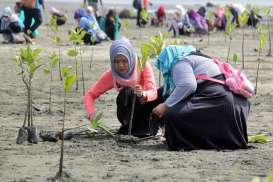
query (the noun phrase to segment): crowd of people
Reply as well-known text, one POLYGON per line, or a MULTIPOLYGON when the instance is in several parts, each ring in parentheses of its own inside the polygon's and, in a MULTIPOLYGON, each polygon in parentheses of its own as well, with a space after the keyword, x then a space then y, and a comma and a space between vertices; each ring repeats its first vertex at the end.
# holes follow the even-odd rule
MULTIPOLYGON (((117 109, 117 116, 121 126, 117 133, 128 135, 132 109, 135 101, 132 131, 133 136, 142 137, 151 135, 151 122, 155 125, 153 133, 157 133, 160 126, 165 128, 164 136, 169 149, 174 150, 215 149, 244 149, 248 147, 247 130, 246 121, 250 111, 250 103, 247 98, 233 92, 223 85, 209 80, 198 80, 197 75, 205 75, 220 80, 225 80, 224 75, 211 57, 201 52, 191 45, 170 45, 162 50, 156 62, 156 66, 163 76, 164 82, 162 88, 156 85, 153 68, 150 63, 146 63, 144 69, 140 69, 139 57, 130 40, 120 37, 121 24, 117 13, 114 9, 110 9, 105 17, 99 15, 97 5, 98 1, 87 1, 88 7, 76 9, 74 13, 74 18, 76 22, 76 29, 86 32, 83 38, 84 44, 96 44, 106 40, 113 40, 109 53, 110 67, 90 88, 84 97, 84 103, 90 120, 96 116, 95 103, 96 99, 109 90, 114 88, 119 93, 116 99, 117 109)), ((224 30, 227 23, 225 12, 228 7, 233 16, 232 21, 239 27, 238 17, 245 11, 244 7, 235 4, 225 7, 220 6, 215 9, 215 23, 209 22, 206 15, 208 6, 202 6, 196 11, 192 9, 187 10, 181 5, 176 6, 169 28, 174 37, 182 34, 189 35, 193 33, 206 34, 213 27, 219 30, 224 30)), ((14 42, 17 34, 22 34, 24 39, 30 42, 38 35, 37 29, 42 23, 41 8, 45 9, 43 0, 23 0, 15 5, 15 14, 10 7, 5 7, 0 20, 0 31, 3 35, 7 43, 14 42)), ((146 22, 142 11, 146 12, 150 4, 147 0, 134 1, 134 5, 137 9, 137 26, 145 26, 146 22)), ((166 8, 161 4, 151 21, 152 25, 159 26, 165 26, 167 19, 166 8)), ((51 8, 51 15, 56 17, 58 26, 64 25, 69 17, 55 8, 51 8)), ((249 12, 249 25, 255 27, 260 19, 254 12, 249 12)))

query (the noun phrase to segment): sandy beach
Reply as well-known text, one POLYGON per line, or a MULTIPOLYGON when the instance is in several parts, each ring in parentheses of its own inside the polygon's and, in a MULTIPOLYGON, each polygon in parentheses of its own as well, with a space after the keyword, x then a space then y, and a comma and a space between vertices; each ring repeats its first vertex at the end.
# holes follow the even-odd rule
MULTIPOLYGON (((268 49, 268 44, 262 52, 261 68, 259 75, 257 95, 251 99, 251 113, 247 122, 249 136, 261 132, 269 135, 269 142, 265 144, 258 144, 250 143, 250 148, 246 150, 198 150, 186 152, 171 152, 167 150, 167 146, 159 139, 150 139, 136 144, 118 143, 103 133, 92 136, 79 136, 65 142, 64 165, 64 170, 68 175, 65 181, 99 181, 127 181, 134 182, 143 181, 147 182, 154 181, 165 182, 169 181, 198 182, 218 182, 222 181, 239 182, 249 182, 256 176, 264 179, 273 167, 273 144, 272 140, 273 124, 273 58, 266 56, 268 49)), ((22 125, 27 104, 25 87, 19 74, 20 70, 13 62, 12 58, 19 53, 19 49, 27 45, 18 45, 0 44, 0 51, 0 143, 0 182, 31 182, 50 181, 49 178, 55 175, 58 170, 60 149, 60 140, 56 143, 50 142, 43 142, 40 138, 38 144, 30 144, 26 141, 22 146, 15 143, 19 127, 22 125)), ((57 131, 61 130, 63 114, 63 98, 62 83, 59 79, 57 68, 54 72, 54 80, 52 84, 52 114, 48 115, 49 77, 44 74, 41 68, 33 79, 33 97, 35 102, 42 110, 34 112, 34 123, 39 131, 46 130, 57 131)), ((82 46, 85 83, 86 91, 109 66, 109 47, 112 42, 108 41, 94 46, 82 46)), ((208 44, 207 36, 201 37, 181 37, 184 41, 195 46, 208 54, 222 59, 226 59, 228 45, 223 32, 215 32, 210 34, 210 43, 208 44)), ((87 123, 85 109, 83 104, 82 83, 80 78, 78 91, 73 90, 68 96, 67 112, 65 124, 66 128, 76 127, 87 123)), ((102 122, 115 131, 120 125, 116 117, 116 109, 115 100, 117 92, 112 90, 98 99, 96 103, 97 111, 103 112, 102 122)), ((72 28, 75 23, 72 17, 76 4, 53 3, 56 7, 65 11, 71 18, 65 26, 61 27, 59 34, 62 40, 61 47, 61 55, 62 65, 75 65, 74 59, 67 56, 67 51, 74 46, 68 41, 68 30, 72 28)), ((257 32, 253 38, 251 29, 247 27, 246 32, 245 63, 245 71, 251 81, 255 83, 258 54, 256 50, 259 42, 257 32)), ((158 32, 167 32, 167 27, 159 28, 149 27, 139 30, 135 25, 135 20, 130 20, 130 29, 122 33, 132 40, 133 45, 139 49, 140 45, 158 32)), ((42 63, 48 63, 50 54, 54 51, 58 51, 58 47, 53 44, 50 38, 52 34, 48 27, 45 23, 40 27, 40 34, 32 48, 42 48, 42 63)), ((236 29, 231 45, 231 54, 236 53, 241 54, 242 29, 236 29)), ((0 10, 9 3, 0 3, 0 10)), ((242 66, 239 61, 237 67, 242 66)), ((156 76, 158 71, 154 67, 156 76)), ((49 18, 45 16, 45 22, 49 18)), ((152 64, 155 60, 150 60, 152 64)))

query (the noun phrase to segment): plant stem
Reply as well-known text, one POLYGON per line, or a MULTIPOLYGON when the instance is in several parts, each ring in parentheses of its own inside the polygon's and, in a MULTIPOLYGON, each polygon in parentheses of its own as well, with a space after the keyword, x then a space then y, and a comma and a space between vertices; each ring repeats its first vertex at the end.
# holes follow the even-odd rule
POLYGON ((159 76, 158 80, 159 84, 158 82, 159 86, 158 84, 159 88, 161 85, 161 72, 159 70, 159 76))
POLYGON ((259 72, 261 61, 260 56, 258 59, 258 63, 256 75, 255 88, 255 94, 257 94, 258 88, 258 82, 259 72))
POLYGON ((51 70, 50 73, 50 82, 49 95, 49 111, 47 112, 51 113, 51 109, 52 95, 52 89, 53 75, 52 71, 54 70, 51 70))
POLYGON ((104 126, 100 126, 98 127, 102 129, 112 137, 115 138, 114 134, 105 127, 104 126))
POLYGON ((30 90, 30 126, 33 126, 33 106, 32 105, 33 101, 32 94, 31 79, 30 80, 29 86, 30 90))
POLYGON ((83 93, 83 97, 85 94, 85 87, 84 74, 84 70, 82 57, 81 46, 79 49, 81 63, 81 67, 82 79, 83 93))
POLYGON ((64 132, 65 122, 66 106, 66 93, 65 91, 64 102, 63 109, 64 111, 63 116, 62 131, 61 136, 62 134, 61 147, 60 161, 59 166, 59 177, 62 177, 63 167, 63 163, 64 147, 64 132))
POLYGON ((92 45, 91 52, 91 58, 89 67, 90 69, 91 70, 93 59, 94 47, 92 45))
POLYGON ((61 68, 61 54, 60 45, 58 48, 59 56, 59 60, 58 64, 59 68, 59 76, 61 81, 62 81, 61 68))
POLYGON ((270 22, 270 18, 269 16, 267 22, 268 32, 268 36, 269 50, 267 56, 272 56, 272 52, 271 39, 271 29, 270 22))
POLYGON ((132 132, 132 127, 134 115, 135 105, 136 100, 136 96, 137 95, 133 94, 132 103, 131 111, 129 124, 128 135, 131 136, 132 132))
POLYGON ((244 50, 245 36, 245 31, 243 27, 242 41, 242 67, 244 70, 245 67, 245 65, 244 62, 245 64, 244 59, 244 50))
POLYGON ((207 35, 208 41, 208 46, 210 43, 210 34, 209 30, 207 35))
POLYGON ((229 43, 227 57, 227 62, 229 62, 229 58, 231 46, 231 42, 232 38, 233 37, 229 36, 229 43))
MULTIPOLYGON (((76 71, 76 77, 78 78, 78 69, 77 56, 75 56, 75 63, 76 69, 75 67, 76 71)), ((78 79, 76 81, 76 90, 78 90, 78 84, 79 86, 78 82, 78 79)), ((74 49, 76 53, 77 51, 76 46, 74 46, 74 49)))

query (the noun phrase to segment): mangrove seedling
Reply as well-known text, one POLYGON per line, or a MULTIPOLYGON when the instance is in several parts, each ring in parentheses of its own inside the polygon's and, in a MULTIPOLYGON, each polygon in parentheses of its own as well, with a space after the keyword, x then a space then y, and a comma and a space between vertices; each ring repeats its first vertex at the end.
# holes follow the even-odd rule
POLYGON ((98 113, 100 114, 96 115, 96 117, 91 120, 90 121, 91 127, 94 129, 99 129, 97 128, 101 129, 111 136, 111 137, 115 138, 115 135, 110 131, 111 130, 100 121, 102 117, 102 113, 98 113))
POLYGON ((232 57, 232 61, 234 64, 236 68, 237 66, 238 61, 240 61, 240 58, 238 54, 234 53, 232 57))
POLYGON ((255 94, 257 94, 258 86, 258 79, 259 75, 260 65, 262 61, 261 56, 262 49, 263 49, 266 43, 267 39, 267 35, 264 31, 264 29, 262 25, 261 24, 258 28, 259 38, 259 43, 258 56, 258 60, 257 60, 258 62, 256 74, 255 89, 255 94))
POLYGON ((225 31, 225 36, 229 38, 228 50, 227 55, 227 62, 229 62, 229 58, 231 45, 232 38, 234 30, 235 30, 236 26, 233 22, 232 24, 232 15, 229 9, 226 13, 227 19, 227 23, 225 31))
MULTIPOLYGON (((151 52, 150 55, 151 58, 156 58, 160 55, 161 51, 165 48, 166 44, 165 37, 160 31, 159 34, 151 37, 150 40, 149 44, 151 48, 149 51, 151 52)), ((161 86, 161 73, 159 70, 158 85, 161 86)))
POLYGON ((61 50, 60 46, 61 38, 57 35, 60 30, 59 31, 59 26, 57 24, 57 17, 55 16, 51 16, 50 22, 49 27, 50 25, 50 29, 53 33, 53 35, 52 40, 54 44, 58 46, 58 55, 59 59, 58 63, 59 73, 60 80, 62 80, 61 73, 61 50))
POLYGON ((56 176, 61 179, 63 176, 63 164, 64 146, 64 135, 65 125, 66 111, 67 95, 71 90, 72 87, 75 83, 77 79, 77 78, 76 74, 73 73, 72 68, 73 67, 70 66, 62 68, 62 72, 61 70, 63 81, 63 90, 64 94, 63 109, 63 118, 61 136, 61 148, 59 166, 59 170, 56 176))
MULTIPOLYGON (((83 29, 78 29, 70 32, 69 40, 72 42, 74 47, 71 49, 69 49, 67 53, 69 57, 74 57, 75 61, 75 69, 76 75, 78 79, 78 63, 77 58, 78 54, 80 54, 81 60, 82 75, 83 91, 83 96, 85 91, 84 77, 83 66, 81 52, 81 46, 78 52, 76 45, 81 45, 83 41, 83 37, 85 36, 85 31, 81 30, 83 29)), ((78 80, 77 78, 76 84, 76 90, 78 90, 78 80)))
POLYGON ((40 54, 42 50, 40 49, 33 49, 29 46, 28 45, 26 49, 22 48, 20 50, 20 55, 16 57, 15 58, 14 60, 16 65, 21 69, 21 73, 19 74, 22 76, 22 80, 26 87, 27 91, 27 108, 25 112, 25 116, 24 121, 22 126, 19 130, 16 143, 21 145, 24 141, 26 132, 27 130, 28 137, 28 141, 31 143, 37 143, 38 141, 36 133, 36 128, 34 127, 33 120, 33 109, 32 105, 33 101, 32 92, 32 80, 36 72, 42 65, 40 61, 40 54), (26 125, 26 121, 27 123, 27 128, 26 125))
POLYGON ((126 20, 123 20, 122 27, 123 27, 125 36, 127 36, 128 33, 130 28, 130 23, 128 19, 124 19, 126 20))
POLYGON ((245 67, 245 63, 244 54, 245 50, 244 52, 245 38, 245 28, 244 26, 246 25, 249 18, 248 14, 246 11, 240 15, 238 19, 241 27, 242 27, 242 66, 243 70, 245 67))
MULTIPOLYGON (((150 44, 148 43, 144 44, 143 45, 141 48, 141 57, 139 58, 139 62, 141 73, 142 73, 145 67, 146 63, 150 56, 151 52, 151 48, 152 48, 150 44)), ((142 97, 135 94, 133 94, 132 103, 131 111, 130 116, 129 124, 128 135, 131 136, 132 132, 132 128, 134 115, 135 105, 137 95, 138 97, 142 97)))
POLYGON ((253 136, 248 136, 248 142, 251 143, 259 143, 263 144, 268 143, 268 136, 266 134, 260 133, 262 134, 252 135, 253 136))
MULTIPOLYGON (((213 11, 209 11, 207 14, 207 19, 209 23, 213 24, 215 17, 215 15, 213 11)), ((210 30, 209 29, 207 34, 208 36, 208 46, 210 43, 210 30)))
POLYGON ((48 109, 49 114, 51 114, 52 100, 52 88, 53 76, 53 72, 59 62, 59 58, 55 51, 50 55, 50 61, 47 69, 46 67, 44 70, 45 75, 46 74, 50 74, 50 79, 49 94, 49 111, 48 109))
POLYGON ((265 13, 266 18, 267 16, 267 22, 268 38, 268 45, 269 47, 267 56, 272 56, 272 52, 271 37, 271 29, 273 24, 271 23, 272 17, 271 12, 272 14, 273 9, 272 11, 272 7, 268 7, 270 8, 266 8, 264 13, 265 13))

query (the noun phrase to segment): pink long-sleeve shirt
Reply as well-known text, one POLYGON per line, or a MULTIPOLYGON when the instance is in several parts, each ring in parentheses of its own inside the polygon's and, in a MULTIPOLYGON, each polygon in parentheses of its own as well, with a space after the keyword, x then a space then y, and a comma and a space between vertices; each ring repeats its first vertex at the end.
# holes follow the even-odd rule
MULTIPOLYGON (((102 75, 98 81, 93 85, 91 87, 84 97, 84 103, 89 116, 94 116, 95 114, 94 102, 98 97, 107 91, 112 90, 110 89, 114 88, 114 84, 113 77, 111 69, 109 69, 109 70, 102 74, 102 75)), ((156 99, 157 97, 157 90, 154 76, 152 66, 148 63, 146 63, 146 65, 141 75, 140 82, 139 84, 142 86, 143 91, 143 95, 145 99, 146 102, 152 101, 156 99)))

